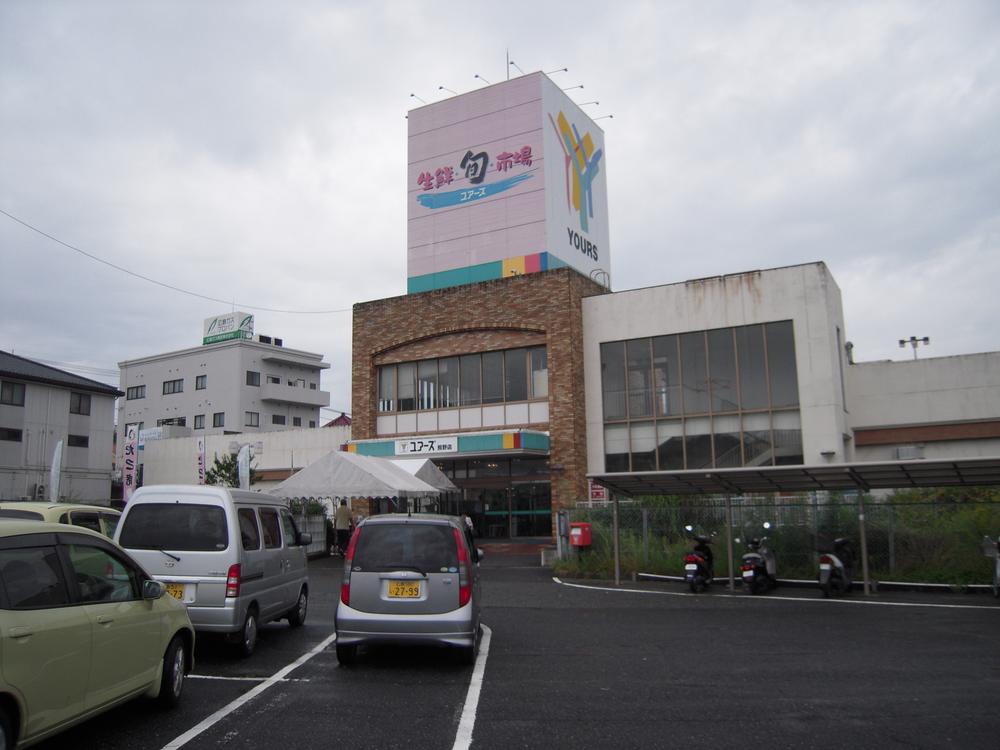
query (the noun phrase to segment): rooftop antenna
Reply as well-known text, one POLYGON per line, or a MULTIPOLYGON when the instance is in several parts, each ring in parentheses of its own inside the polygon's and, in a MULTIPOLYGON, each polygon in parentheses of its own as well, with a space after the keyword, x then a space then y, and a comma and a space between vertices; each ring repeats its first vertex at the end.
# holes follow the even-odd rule
POLYGON ((488 85, 492 85, 491 82, 486 79, 477 73, 475 75, 474 73, 474 78, 479 79, 483 81, 488 85))
POLYGON ((592 105, 591 104, 599 106, 600 102, 596 100, 593 101, 592 101, 581 103, 577 105, 577 106, 583 107, 582 106, 592 105))
POLYGON ((561 89, 565 92, 566 91, 567 91, 579 88, 579 89, 583 89, 585 85, 579 84, 581 85, 577 85, 561 89))
POLYGON ((447 92, 454 94, 452 95, 457 95, 457 92, 454 91, 442 85, 441 85, 437 88, 440 90, 449 91, 447 92))
POLYGON ((550 71, 545 71, 546 75, 550 75, 555 73, 564 72, 568 72, 568 67, 563 68, 550 71))
POLYGON ((428 103, 420 97, 414 93, 410 93, 409 97, 414 98, 415 98, 419 101, 424 104, 428 103))
POLYGON ((613 114, 609 114, 607 115, 601 116, 596 118, 592 118, 594 119, 594 121, 602 119, 611 118, 613 119, 614 115, 613 114))
POLYGON ((524 71, 517 65, 515 61, 509 59, 508 64, 510 66, 512 66, 518 70, 521 74, 521 75, 525 75, 524 71))

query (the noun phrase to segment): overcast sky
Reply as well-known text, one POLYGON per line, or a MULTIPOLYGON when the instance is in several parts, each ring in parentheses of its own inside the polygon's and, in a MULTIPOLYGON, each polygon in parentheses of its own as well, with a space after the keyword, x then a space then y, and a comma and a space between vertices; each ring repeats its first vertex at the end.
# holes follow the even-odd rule
POLYGON ((994 0, 925 2, 587 2, 132 2, 0 0, 0 209, 69 245, 168 286, 229 302, 213 302, 135 278, 74 251, 0 214, 0 347, 117 385, 117 361, 199 345, 203 319, 236 307, 256 314, 256 331, 283 337, 286 346, 322 353, 332 367, 323 378, 334 409, 350 411, 351 304, 406 293, 406 111, 449 95, 440 86, 463 92, 507 77, 505 50, 523 71, 570 69, 552 75, 585 108, 605 130, 614 290, 825 260, 842 290, 847 333, 859 361, 910 358, 897 339, 930 336, 921 358, 997 350, 1000 307, 1000 4, 994 0), (288 315, 253 308, 338 312, 288 315))

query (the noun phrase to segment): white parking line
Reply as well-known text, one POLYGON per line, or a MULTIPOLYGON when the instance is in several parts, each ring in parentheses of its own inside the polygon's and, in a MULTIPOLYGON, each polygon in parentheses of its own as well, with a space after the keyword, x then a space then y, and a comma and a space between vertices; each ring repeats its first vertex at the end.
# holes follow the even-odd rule
POLYGON ((295 661, 287 665, 263 682, 212 714, 193 728, 182 734, 164 746, 162 750, 175 750, 181 747, 214 725, 241 706, 276 684, 282 682, 285 676, 327 648, 336 638, 335 632, 308 652, 295 661))
MULTIPOLYGON (((787 597, 768 595, 763 597, 752 597, 756 601, 783 601, 843 604, 909 607, 948 608, 988 610, 1000 611, 1000 607, 985 605, 971 605, 895 602, 877 601, 861 599, 787 597)), ((604 587, 570 583, 563 581, 557 577, 553 576, 552 580, 560 585, 588 590, 686 597, 699 596, 698 594, 682 592, 673 592, 604 587)))
MULTIPOLYGON (((234 681, 261 682, 271 678, 265 677, 233 676, 224 676, 193 674, 188 674, 184 679, 202 679, 211 680, 234 681)), ((280 682, 310 682, 310 678, 283 678, 280 682)))
POLYGON ((471 744, 476 715, 491 638, 491 629, 485 625, 481 625, 483 632, 480 645, 480 650, 476 660, 454 744, 452 750, 468 750, 471 744))

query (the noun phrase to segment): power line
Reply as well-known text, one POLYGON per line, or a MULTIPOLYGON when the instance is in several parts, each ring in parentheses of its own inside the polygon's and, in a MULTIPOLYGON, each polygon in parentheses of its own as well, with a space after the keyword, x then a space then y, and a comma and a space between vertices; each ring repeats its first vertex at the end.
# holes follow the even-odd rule
POLYGON ((0 208, 0 213, 12 220, 48 239, 59 244, 92 260, 131 276, 170 290, 205 300, 247 309, 274 313, 295 314, 329 314, 349 312, 351 308, 324 310, 298 310, 278 309, 235 302, 212 297, 178 287, 138 273, 117 265, 85 251, 50 234, 11 214, 0 208))

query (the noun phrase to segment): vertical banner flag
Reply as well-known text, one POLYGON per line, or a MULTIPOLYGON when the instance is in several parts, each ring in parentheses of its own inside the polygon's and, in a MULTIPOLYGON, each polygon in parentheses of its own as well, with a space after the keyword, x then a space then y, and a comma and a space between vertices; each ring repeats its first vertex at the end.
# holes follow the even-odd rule
POLYGON ((59 498, 61 474, 61 469, 63 445, 63 440, 57 442, 54 450, 50 472, 48 498, 49 502, 58 502, 59 498))
POLYGON ((239 484, 239 488, 245 490, 249 490, 250 484, 250 444, 245 444, 240 449, 237 457, 237 461, 239 484))
POLYGON ((202 485, 205 484, 206 472, 206 441, 204 436, 199 436, 197 439, 197 466, 198 484, 202 485))
POLYGON ((125 438, 123 448, 123 465, 122 469, 123 491, 123 500, 127 505, 134 490, 137 476, 138 424, 128 424, 125 430, 125 438))

